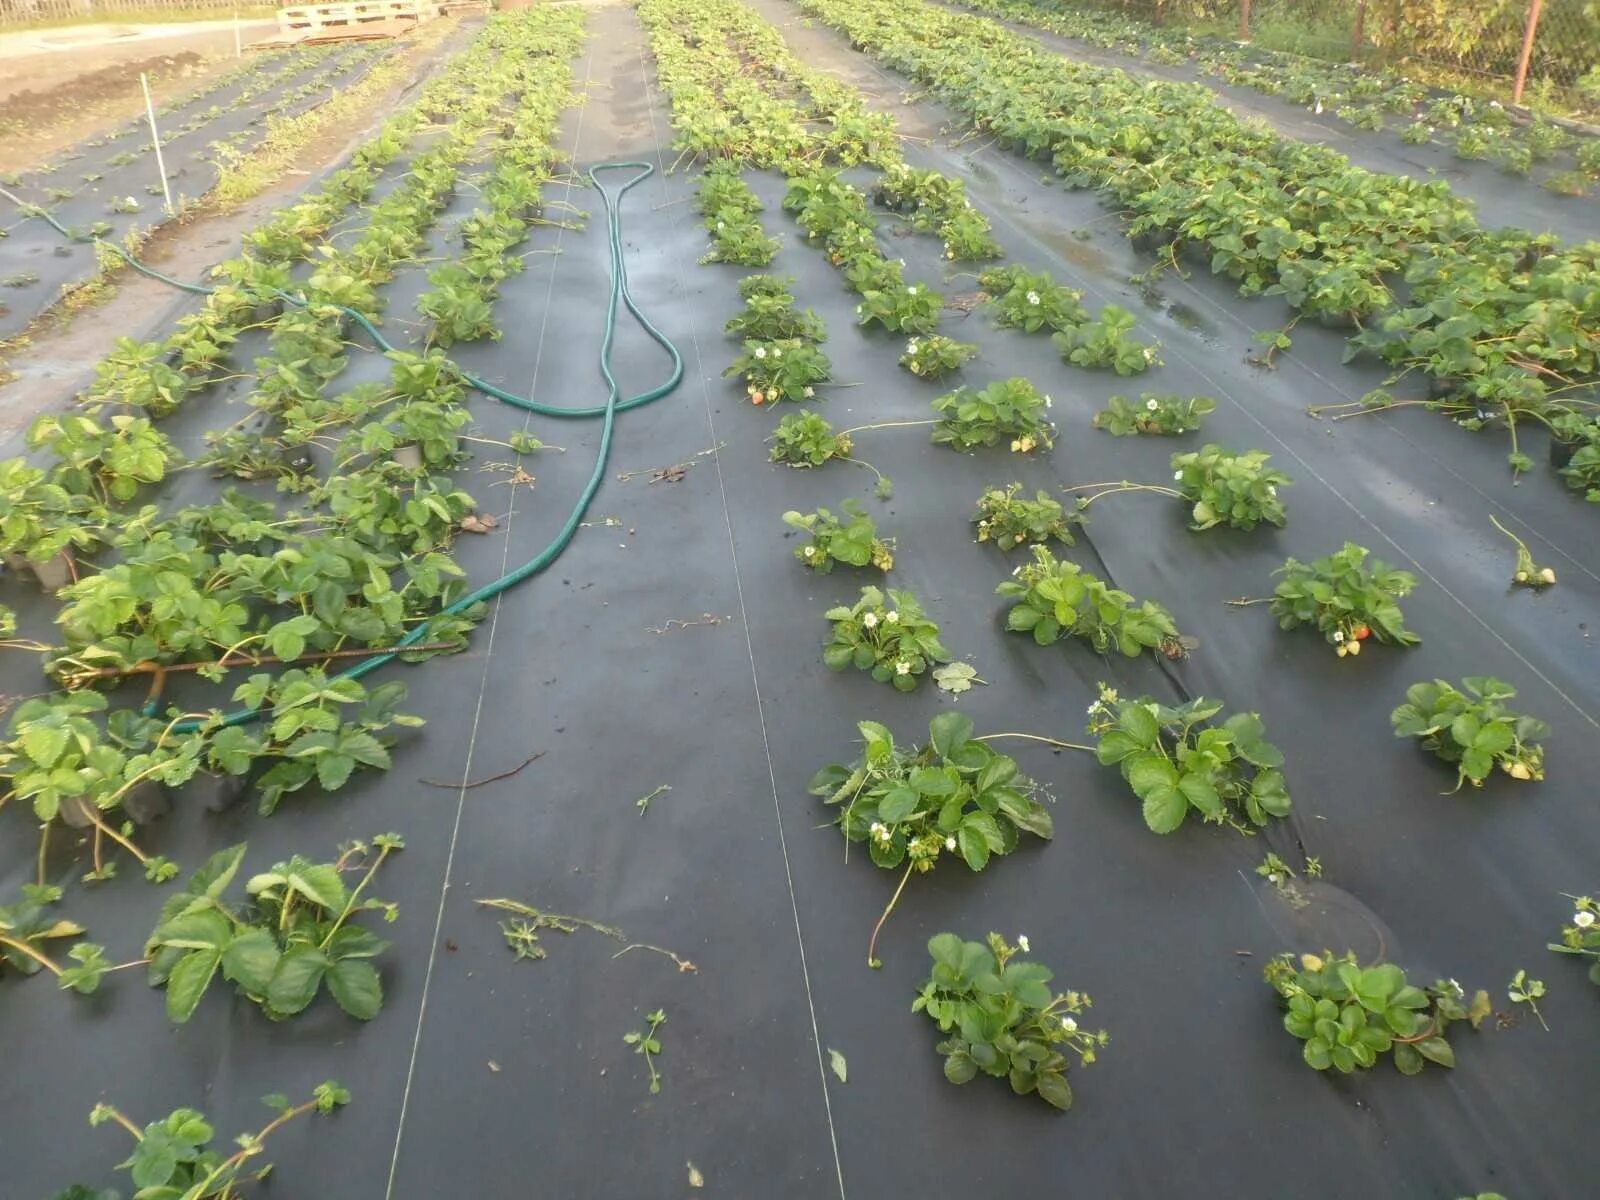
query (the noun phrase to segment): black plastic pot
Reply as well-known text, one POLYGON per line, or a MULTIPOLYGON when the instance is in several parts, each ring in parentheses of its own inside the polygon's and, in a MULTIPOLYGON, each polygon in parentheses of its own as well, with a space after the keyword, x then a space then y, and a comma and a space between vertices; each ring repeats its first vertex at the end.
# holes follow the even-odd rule
POLYGON ((1551 466, 1556 469, 1563 469, 1569 465, 1578 448, 1578 443, 1574 441, 1565 441, 1559 438, 1552 436, 1549 443, 1548 452, 1548 459, 1551 466))
POLYGON ((90 827, 95 823, 94 818, 99 817, 98 809, 88 797, 76 796, 68 796, 61 799, 58 809, 59 818, 69 827, 81 829, 90 827))
POLYGON ((418 443, 409 443, 395 448, 392 453, 393 461, 409 471, 420 471, 424 464, 422 448, 418 443))
POLYGON ((134 785, 121 797, 121 806, 132 821, 141 825, 150 823, 170 813, 171 803, 166 786, 155 779, 146 779, 134 785))
POLYGON ((1430 399, 1437 400, 1452 396, 1458 393, 1461 387, 1462 381, 1459 376, 1433 376, 1429 378, 1428 389, 1428 395, 1430 399))
POLYGON ((43 563, 30 564, 41 589, 52 593, 73 582, 75 577, 73 552, 70 548, 62 551, 55 557, 43 563))
POLYGON ((223 812, 237 804, 248 792, 250 785, 249 773, 236 775, 219 772, 202 772, 196 774, 189 784, 190 791, 206 810, 212 812, 223 812))
POLYGON ((1129 242, 1135 250, 1141 253, 1156 254, 1165 249, 1171 242, 1171 235, 1160 229, 1147 229, 1135 234, 1129 235, 1129 242))

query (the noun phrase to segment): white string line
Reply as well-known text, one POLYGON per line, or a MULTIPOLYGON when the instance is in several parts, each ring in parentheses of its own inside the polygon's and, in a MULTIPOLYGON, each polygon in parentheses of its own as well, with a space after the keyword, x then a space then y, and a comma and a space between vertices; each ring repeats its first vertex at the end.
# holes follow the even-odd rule
MULTIPOLYGON (((811 1026, 831 1150, 841 1199, 846 1198, 842 1167, 813 992, 810 979, 792 867, 783 823, 775 772, 738 559, 732 519, 719 451, 711 455, 724 512, 739 612, 752 674, 752 686, 773 803, 773 812, 791 907, 802 979, 811 1026)), ((690 323, 690 337, 713 448, 719 445, 711 399, 695 327, 690 323)), ((666 179, 657 127, 654 89, 650 84, 644 56, 644 41, 641 37, 639 57, 641 73, 646 92, 651 129, 663 185, 666 179)), ((688 297, 680 260, 676 272, 680 294, 688 297)), ((679 216, 672 216, 673 224, 679 224, 679 216)))
MULTIPOLYGON (((425 973, 414 1036, 405 1080, 384 1200, 393 1200, 405 1124, 416 1071, 432 979, 436 965, 453 865, 455 860, 465 801, 482 717, 498 622, 505 594, 494 597, 484 649, 484 665, 466 753, 425 973)), ((536 396, 552 301, 555 276, 567 225, 558 223, 554 251, 550 257, 550 270, 532 377, 526 395, 536 396)), ((580 160, 579 151, 587 107, 595 53, 591 30, 587 32, 589 51, 585 64, 583 100, 578 106, 571 158, 573 166, 580 160)), ((502 543, 501 576, 507 575, 518 488, 512 488, 502 543)), ((563 201, 569 203, 577 177, 569 171, 563 201)), ((533 414, 524 410, 522 428, 528 429, 533 414)))

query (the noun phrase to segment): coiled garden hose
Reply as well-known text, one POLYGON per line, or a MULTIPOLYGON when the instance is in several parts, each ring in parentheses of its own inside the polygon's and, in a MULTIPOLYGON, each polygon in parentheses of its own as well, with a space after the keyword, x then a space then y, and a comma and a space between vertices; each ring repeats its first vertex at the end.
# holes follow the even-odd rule
MULTIPOLYGON (((624 194, 653 174, 656 168, 648 162, 628 160, 591 165, 585 175, 600 195, 606 211, 609 254, 610 288, 599 365, 609 393, 604 404, 585 408, 560 408, 509 393, 451 363, 470 387, 494 399, 529 412, 556 418, 602 418, 601 439, 593 472, 556 537, 533 559, 444 608, 437 616, 454 615, 494 597, 549 566, 568 546, 604 479, 611 448, 616 414, 656 401, 676 390, 684 375, 683 359, 676 345, 645 316, 630 293, 622 250, 620 208, 624 194), (619 300, 651 338, 667 352, 673 368, 666 382, 624 399, 610 362, 616 331, 619 300), (637 173, 623 183, 613 196, 600 181, 597 173, 636 167, 637 173)), ((375 671, 424 638, 433 618, 427 619, 402 637, 391 650, 372 655, 334 677, 356 679, 375 671)), ((121 245, 95 237, 96 244, 111 248, 139 273, 192 294, 211 295, 215 289, 175 279, 140 262, 121 245)), ((363 314, 346 307, 332 305, 360 326, 384 352, 396 350, 363 314)), ((74 236, 51 215, 0 187, 0 193, 27 212, 41 217, 65 237, 74 236)), ((269 714, 270 708, 241 709, 220 717, 220 726, 245 724, 269 714)), ((218 717, 182 721, 172 726, 173 733, 185 733, 216 724, 218 717)), ((306 299, 278 289, 275 297, 295 307, 311 307, 306 299)), ((155 700, 146 705, 146 715, 154 715, 155 700)))

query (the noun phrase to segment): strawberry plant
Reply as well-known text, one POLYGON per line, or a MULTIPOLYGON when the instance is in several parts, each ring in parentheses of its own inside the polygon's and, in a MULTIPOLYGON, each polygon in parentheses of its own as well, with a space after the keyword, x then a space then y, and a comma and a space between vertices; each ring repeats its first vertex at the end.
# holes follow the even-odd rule
MULTIPOLYGON (((49 942, 78 938, 86 931, 74 921, 54 916, 50 907, 60 898, 61 890, 51 886, 24 884, 21 888, 21 898, 13 904, 0 906, 0 968, 10 968, 27 977, 46 969, 64 987, 70 986, 72 968, 64 968, 49 954, 49 942)), ((85 956, 73 947, 75 959, 85 956)))
POLYGON ((1543 780, 1544 773, 1542 740, 1551 730, 1542 720, 1517 713, 1504 703, 1517 695, 1513 686, 1492 677, 1465 677, 1461 691, 1443 679, 1413 684, 1407 691, 1407 702, 1392 710, 1391 721, 1396 737, 1416 737, 1424 748, 1458 769, 1457 790, 1469 783, 1480 788, 1495 766, 1516 780, 1543 780))
POLYGON ((847 843, 866 843, 871 862, 883 869, 906 868, 899 886, 873 932, 868 957, 870 966, 879 966, 875 951, 877 937, 912 874, 932 871, 943 854, 958 855, 972 871, 983 871, 994 856, 1012 853, 1025 831, 1047 840, 1054 836, 1051 814, 1036 797, 1039 785, 1019 774, 1016 762, 973 736, 973 722, 963 714, 947 710, 932 719, 925 746, 898 747, 890 730, 875 721, 858 723, 864 742, 862 757, 853 764, 832 764, 819 770, 810 782, 809 792, 838 809, 835 822, 847 843))
POLYGON ((389 944, 353 920, 365 912, 379 911, 390 922, 399 914, 396 906, 362 893, 390 853, 404 847, 397 834, 384 834, 367 843, 348 843, 334 863, 321 864, 296 856, 248 879, 244 888, 250 900, 240 907, 223 900, 244 858, 247 846, 239 844, 214 854, 163 907, 159 921, 145 948, 151 985, 166 987, 167 1018, 182 1024, 190 1018, 218 972, 274 1021, 303 1013, 324 987, 344 1012, 362 1021, 374 1018, 382 1006, 382 984, 373 962, 389 944), (355 886, 348 889, 341 875, 346 871, 362 872, 355 886))
POLYGON ((34 563, 47 563, 69 548, 90 549, 100 542, 111 515, 93 497, 69 490, 21 457, 0 460, 0 555, 23 557, 34 563))
POLYGON ((1141 800, 1145 822, 1153 832, 1165 834, 1178 830, 1192 809, 1205 821, 1227 825, 1247 833, 1243 820, 1263 827, 1271 817, 1287 817, 1291 803, 1281 770, 1283 754, 1264 738, 1264 726, 1256 713, 1235 713, 1218 726, 1206 723, 1223 709, 1221 703, 1200 697, 1173 708, 1143 697, 1123 701, 1114 690, 1101 686, 1099 698, 1090 706, 1088 730, 1098 741, 1096 756, 1102 765, 1118 765, 1134 794, 1141 800))
POLYGON ((860 598, 853 606, 831 607, 823 616, 833 624, 830 640, 824 645, 823 660, 828 669, 839 671, 851 666, 870 672, 874 680, 907 692, 915 690, 921 676, 933 665, 950 661, 950 656, 940 641, 938 625, 926 616, 913 592, 891 589, 886 597, 878 587, 862 587, 860 598))
POLYGON ((1032 333, 1044 330, 1063 331, 1075 328, 1090 319, 1082 303, 1082 292, 1057 283, 1047 272, 1033 272, 1016 264, 990 269, 979 276, 979 283, 1000 326, 1032 333))
POLYGON ((859 325, 866 329, 876 324, 889 331, 928 335, 935 329, 943 306, 943 297, 924 283, 864 290, 856 311, 859 325))
POLYGON ((787 525, 810 535, 808 541, 795 549, 795 557, 818 574, 830 574, 836 562, 859 567, 872 566, 887 573, 893 567, 893 541, 879 539, 874 521, 854 498, 845 500, 841 506, 844 516, 843 520, 821 507, 816 512, 804 514, 791 510, 782 515, 787 525))
POLYGON ((849 459, 853 444, 848 433, 835 433, 830 423, 817 413, 808 411, 801 413, 790 413, 783 418, 769 439, 773 444, 769 459, 799 469, 817 468, 834 459, 849 459))
POLYGON ((1123 376, 1139 374, 1151 367, 1162 365, 1157 346, 1144 344, 1129 336, 1137 323, 1135 315, 1116 305, 1107 304, 1102 311, 1099 320, 1084 323, 1055 333, 1051 338, 1065 361, 1073 365, 1088 368, 1111 368, 1123 376))
POLYGON ((799 402, 815 397, 815 385, 824 382, 830 377, 831 365, 826 354, 814 344, 799 338, 788 338, 770 342, 747 339, 744 353, 725 369, 724 376, 742 375, 752 404, 759 405, 787 400, 799 402))
POLYGON ((417 300, 417 310, 434 323, 429 335, 429 343, 447 348, 456 342, 488 338, 499 341, 500 331, 494 321, 492 301, 494 285, 475 276, 461 263, 448 263, 428 273, 429 290, 417 300))
POLYGON ((1285 631, 1306 624, 1315 626, 1341 657, 1359 654, 1362 643, 1371 637, 1380 643, 1405 646, 1417 644, 1421 639, 1405 629, 1397 600, 1409 594, 1416 582, 1414 575, 1375 559, 1367 566, 1368 549, 1349 542, 1338 552, 1304 565, 1292 557, 1275 573, 1284 577, 1275 587, 1270 610, 1285 631))
POLYGON ((905 350, 898 363, 920 378, 934 380, 942 377, 957 369, 979 352, 977 346, 960 342, 942 335, 909 339, 905 350))
POLYGON ((1223 524, 1248 531, 1263 521, 1281 527, 1285 520, 1285 508, 1277 496, 1278 488, 1292 482, 1287 476, 1266 467, 1270 456, 1264 451, 1251 451, 1235 454, 1209 443, 1199 451, 1174 454, 1170 460, 1181 497, 1192 506, 1192 529, 1203 530, 1223 524))
POLYGON ((168 415, 179 408, 195 385, 189 377, 168 363, 166 348, 161 342, 139 343, 128 337, 117 337, 112 352, 96 365, 93 381, 82 400, 94 412, 104 405, 121 406, 144 411, 154 418, 168 415))
POLYGON ((767 235, 757 218, 723 210, 707 218, 713 241, 712 248, 698 260, 701 264, 720 263, 747 266, 764 266, 770 263, 780 247, 779 239, 767 235))
POLYGON ((1181 658, 1185 652, 1170 614, 1160 605, 1149 600, 1141 603, 1128 593, 1111 587, 1072 562, 1058 561, 1045 545, 1034 545, 1032 562, 1017 568, 995 591, 1013 601, 1007 615, 1007 630, 1031 634, 1037 646, 1051 645, 1064 636, 1076 636, 1102 654, 1114 648, 1130 659, 1148 651, 1181 658))
POLYGON ((146 418, 120 413, 111 416, 108 427, 82 415, 41 415, 29 429, 27 437, 29 448, 49 450, 58 462, 52 478, 74 494, 98 496, 104 503, 133 500, 142 485, 160 482, 182 459, 173 443, 146 418))
POLYGON ((1199 429, 1203 418, 1215 410, 1216 402, 1212 397, 1200 396, 1187 398, 1172 394, 1143 393, 1137 403, 1120 394, 1109 397, 1106 408, 1094 415, 1093 425, 1118 437, 1141 434, 1175 436, 1199 429))
POLYGON ((1463 1005, 1464 995, 1455 981, 1439 981, 1425 990, 1409 983, 1403 970, 1390 962, 1362 968, 1352 952, 1339 956, 1326 951, 1321 955, 1284 953, 1271 960, 1263 975, 1285 1003, 1284 1029, 1303 1042, 1302 1056, 1307 1065, 1320 1072, 1331 1068, 1343 1074, 1373 1067, 1381 1054, 1390 1053, 1396 1068, 1403 1074, 1416 1075, 1430 1062, 1447 1068, 1455 1065, 1455 1054, 1445 1035, 1450 1022, 1470 1018, 1475 1026, 1482 1016, 1463 1005))
POLYGON ((699 260, 703 263, 721 262, 739 265, 760 266, 768 264, 779 248, 779 240, 766 236, 757 215, 763 206, 740 175, 737 164, 726 160, 707 167, 696 201, 713 240, 712 249, 699 260))
POLYGON ((919 232, 936 232, 943 240, 943 254, 948 260, 971 261, 999 257, 1002 251, 991 235, 989 222, 966 201, 964 182, 930 170, 916 169, 900 161, 887 166, 874 188, 873 197, 876 202, 909 217, 913 229, 919 232))
POLYGON ((1074 991, 1055 993, 1050 986, 1054 973, 1039 963, 1013 960, 1029 949, 1024 936, 1013 946, 997 933, 990 933, 986 942, 969 942, 948 931, 934 936, 928 943, 933 969, 913 1004, 913 1011, 925 1012, 948 1037, 935 1048, 945 1058, 944 1073, 949 1082, 963 1085, 982 1073, 1008 1080, 1015 1095, 1035 1094, 1060 1111, 1070 1109, 1074 1097, 1067 1078, 1068 1060, 1061 1046, 1076 1054, 1082 1065, 1094 1063, 1110 1035, 1079 1029, 1077 1018, 1093 1003, 1088 995, 1074 991))
POLYGON ((1548 949, 1555 952, 1591 959, 1587 978, 1600 987, 1600 905, 1590 896, 1569 897, 1574 903, 1574 910, 1567 924, 1561 929, 1561 942, 1548 944, 1548 949))
POLYGON ((276 760, 259 778, 261 815, 272 814, 284 796, 315 782, 327 793, 340 789, 361 766, 387 770, 391 762, 388 745, 381 735, 392 726, 417 727, 423 719, 395 711, 407 694, 404 682, 390 681, 369 690, 355 678, 329 677, 319 668, 289 670, 276 677, 264 673, 253 675, 236 689, 232 699, 270 718, 261 734, 241 732, 228 738, 229 761, 217 763, 233 775, 251 759, 276 760), (345 710, 354 707, 352 719, 344 719, 345 710))
MULTIPOLYGON (((96 878, 109 878, 112 872, 100 863, 98 852, 100 835, 110 836, 141 859, 149 878, 157 882, 170 877, 174 868, 162 858, 145 859, 115 826, 122 823, 115 814, 139 777, 128 754, 93 719, 109 707, 105 696, 92 691, 26 699, 12 713, 7 739, 0 743, 0 774, 10 785, 0 799, 0 805, 13 798, 30 803, 35 818, 47 829, 57 819, 76 826, 96 826, 96 878)), ((154 775, 167 764, 149 764, 154 775)))
POLYGON ((802 312, 795 309, 795 298, 789 289, 795 281, 791 278, 780 279, 769 275, 751 275, 740 282, 740 292, 747 306, 726 323, 724 331, 730 335, 762 342, 796 339, 817 344, 825 340, 826 330, 823 321, 808 308, 802 312))
POLYGON ((1053 539, 1067 545, 1075 543, 1070 525, 1083 523, 1078 512, 1068 513, 1046 490, 1038 490, 1032 500, 1021 497, 1022 483, 1014 482, 1003 489, 995 488, 986 489, 979 499, 973 521, 977 529, 977 542, 993 541, 1002 551, 1009 551, 1016 546, 1030 542, 1042 545, 1053 539))
POLYGON ((980 390, 962 387, 935 400, 932 408, 941 415, 932 435, 933 441, 962 451, 997 445, 1003 438, 1010 438, 1012 452, 1029 452, 1041 445, 1048 449, 1053 445, 1054 425, 1045 415, 1051 404, 1050 396, 1044 395, 1027 379, 1015 377, 993 383, 980 390))
MULTIPOLYGON (((97 1104, 89 1116, 91 1126, 114 1122, 135 1138, 134 1152, 117 1169, 128 1171, 139 1200, 236 1200, 243 1185, 266 1177, 272 1170, 271 1164, 250 1163, 264 1153, 266 1139, 289 1122, 307 1113, 328 1114, 350 1102, 350 1093, 336 1081, 328 1080, 314 1088, 311 1100, 293 1106, 285 1096, 275 1094, 262 1098, 275 1117, 259 1131, 240 1134, 233 1143, 239 1147, 230 1153, 211 1148, 215 1130, 199 1110, 179 1107, 166 1117, 141 1128, 112 1104, 97 1104)), ((113 1190, 97 1190, 78 1184, 57 1193, 51 1200, 120 1200, 120 1193, 113 1190)))

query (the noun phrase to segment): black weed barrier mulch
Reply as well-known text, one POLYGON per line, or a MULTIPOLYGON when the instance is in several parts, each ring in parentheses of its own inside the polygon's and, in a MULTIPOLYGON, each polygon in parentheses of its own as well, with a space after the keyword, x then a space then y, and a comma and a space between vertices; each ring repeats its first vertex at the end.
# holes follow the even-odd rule
MULTIPOLYGON (((406 733, 391 772, 361 775, 334 799, 291 795, 273 818, 178 810, 143 832, 149 847, 192 867, 215 847, 249 839, 248 870, 393 828, 408 838, 374 888, 399 904, 380 1017, 362 1026, 325 1002, 283 1025, 222 994, 176 1031, 134 970, 82 1000, 37 979, 3 984, 8 1195, 43 1197, 72 1176, 103 1181, 128 1148, 123 1133, 79 1124, 95 1101, 111 1099, 143 1121, 196 1102, 226 1131, 256 1127, 262 1093, 300 1095, 331 1074, 355 1093, 349 1109, 275 1137, 268 1195, 300 1197, 640 1197, 703 1194, 745 1197, 928 1196, 1060 1188, 1085 1197, 1444 1197, 1496 1189, 1517 1200, 1589 1193, 1583 1146, 1596 1079, 1595 994, 1580 964, 1545 953, 1577 892, 1593 889, 1600 833, 1591 810, 1600 680, 1591 633, 1600 611, 1596 514, 1543 470, 1512 486, 1501 444, 1413 410, 1334 424, 1307 419, 1305 406, 1360 396, 1380 373, 1339 366, 1339 335, 1305 329, 1272 374, 1244 365, 1253 330, 1281 324, 1281 310, 1197 275, 1148 308, 1122 280, 1147 268, 1094 197, 1040 184, 1038 166, 988 150, 969 159, 936 143, 907 157, 965 177, 1012 260, 1139 312, 1168 365, 1131 381, 1063 366, 1046 338, 997 331, 983 311, 946 313, 942 330, 982 349, 948 386, 1024 375, 1052 394, 1059 435, 1052 455, 953 454, 914 428, 860 433, 855 452, 895 480, 893 499, 874 500, 870 473, 842 462, 804 473, 765 461, 773 415, 722 378, 740 270, 693 265, 705 246, 686 176, 656 177, 630 194, 622 219, 633 295, 684 351, 688 375, 676 394, 620 418, 607 480, 574 544, 547 572, 500 597, 465 653, 382 673, 407 682, 424 728, 406 733), (984 731, 1025 731, 1078 741, 1099 680, 1169 702, 1202 694, 1260 714, 1286 757, 1295 815, 1254 838, 1193 822, 1166 838, 1149 833, 1122 779, 1086 755, 1007 746, 1053 792, 1056 833, 974 876, 952 858, 910 884, 867 969, 867 937, 897 879, 843 846, 806 784, 817 767, 855 755, 858 719, 878 719, 909 741, 953 703, 984 731), (1206 441, 1266 450, 1292 479, 1285 530, 1189 532, 1181 504, 1139 494, 1106 499, 1068 556, 1137 596, 1160 600, 1200 643, 1188 662, 1105 660, 1079 644, 1043 648, 1006 631, 996 587, 1019 559, 973 543, 969 516, 984 486, 1166 478, 1168 453, 1206 441), (1386 1065, 1350 1080, 1309 1071, 1260 972, 1273 953, 1326 948, 1397 961, 1421 982, 1451 976, 1497 1000, 1518 967, 1548 981, 1548 1035, 1524 1015, 1512 1029, 1452 1030, 1459 1066, 1408 1080, 1386 1065), (1065 1117, 987 1077, 958 1088, 943 1081, 934 1028, 909 1005, 929 966, 923 943, 938 931, 1022 933, 1113 1037, 1098 1064, 1072 1072, 1078 1105, 1065 1117), (804 573, 779 515, 855 496, 898 544, 891 584, 919 595, 952 651, 988 682, 954 701, 926 681, 914 696, 822 666, 823 612, 875 578, 804 573), (1444 796, 1454 774, 1390 732, 1388 715, 1411 681, 1494 673, 1519 687, 1518 706, 1551 722, 1547 781, 1444 796), (1424 643, 1340 661, 1314 633, 1280 633, 1263 608, 1229 609, 1226 599, 1265 594, 1282 559, 1329 554, 1350 539, 1420 578, 1405 615, 1424 643), (1203 433, 1177 441, 1109 438, 1088 425, 1109 394, 1210 394, 1220 402, 1203 433), (694 962, 697 972, 591 932, 541 932, 544 961, 514 960, 483 900, 499 896, 594 919, 694 962), (1488 523, 1495 512, 1561 574, 1547 594, 1508 593, 1512 548, 1488 523), (1268 851, 1325 865, 1298 908, 1253 872, 1268 851), (663 1009, 660 1095, 622 1035, 663 1009), (849 1061, 844 1085, 824 1066, 828 1048, 849 1061)), ((462 363, 500 385, 578 407, 604 398, 596 367, 607 290, 604 228, 538 232, 527 270, 502 288, 500 342, 458 348, 462 363)), ((779 210, 781 180, 752 175, 800 300, 827 320, 835 380, 816 406, 836 427, 925 417, 940 392, 895 366, 903 342, 853 330, 854 296, 779 210)), ((457 547, 475 583, 496 576, 546 545, 593 466, 598 426, 532 418, 475 397, 476 433, 499 439, 524 426, 566 451, 535 455, 531 488, 488 468, 460 476, 501 528, 457 547)), ((661 96, 644 86, 632 12, 605 8, 590 18, 589 105, 568 115, 565 140, 579 162, 672 154, 661 96)), ((136 957, 162 896, 128 871, 110 884, 72 887, 65 908, 119 959, 136 957)), ((13 805, 1 815, 0 882, 8 894, 32 875, 32 826, 13 805)), ((952 295, 977 287, 885 219, 884 247, 952 295)), ((665 358, 624 319, 616 359, 625 393, 659 381, 665 358)), ((389 289, 396 319, 423 285, 419 270, 389 289)), ((6 664, 7 693, 39 686, 18 659, 6 664)), ((816 61, 859 70, 861 59, 839 52, 816 61)))

